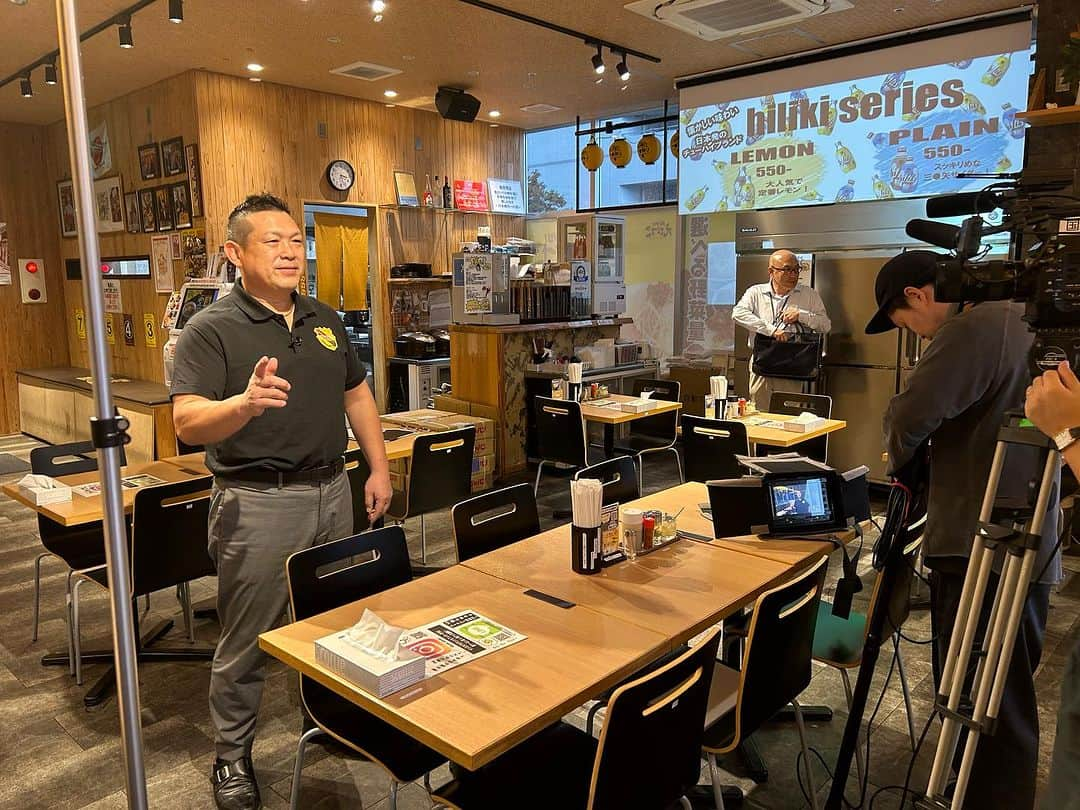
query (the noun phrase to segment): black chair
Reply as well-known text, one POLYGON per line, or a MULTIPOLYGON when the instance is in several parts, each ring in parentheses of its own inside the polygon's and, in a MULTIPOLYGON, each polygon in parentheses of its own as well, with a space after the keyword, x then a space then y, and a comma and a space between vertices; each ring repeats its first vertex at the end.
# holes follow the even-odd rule
MULTIPOLYGON (((630 423, 628 436, 615 446, 616 451, 632 456, 637 461, 639 480, 639 491, 643 491, 643 462, 646 454, 670 452, 674 455, 681 481, 683 481, 683 470, 676 444, 678 437, 679 410, 674 410, 665 413, 639 419, 630 423)), ((635 397, 647 392, 655 399, 676 402, 680 401, 681 387, 679 381, 642 379, 634 380, 632 392, 635 397)))
MULTIPOLYGON (((351 493, 353 520, 353 533, 357 534, 373 527, 368 519, 365 498, 365 486, 370 473, 370 468, 362 450, 358 448, 344 452, 344 460, 351 493)), ((384 522, 381 517, 374 523, 374 528, 381 528, 384 522)))
POLYGON ((624 504, 640 498, 640 493, 638 471, 631 457, 623 455, 603 461, 575 472, 574 481, 584 478, 600 480, 603 486, 602 501, 604 506, 615 503, 624 504))
POLYGON ((541 810, 626 810, 633 808, 662 810, 678 802, 688 810, 691 805, 685 794, 697 783, 700 772, 700 745, 709 687, 718 645, 718 631, 714 631, 699 644, 662 667, 619 687, 612 697, 599 741, 562 721, 537 734, 477 771, 463 773, 435 793, 437 800, 460 810, 541 810), (536 765, 543 762, 548 777, 536 779, 536 765))
MULTIPOLYGON (((217 573, 207 549, 210 475, 199 478, 141 488, 135 494, 130 540, 128 544, 132 599, 178 585, 189 642, 194 641, 192 609, 188 582, 217 573)), ((149 646, 166 634, 174 623, 168 619, 140 637, 137 609, 134 613, 138 657, 140 661, 213 660, 214 648, 166 648, 149 646)), ((72 610, 77 682, 81 684, 80 587, 84 582, 92 582, 107 590, 109 586, 106 570, 103 566, 79 573, 73 585, 72 610)), ((111 687, 115 677, 111 670, 101 677, 83 700, 89 705, 99 702, 111 687)))
MULTIPOLYGON (((408 550, 403 529, 395 525, 308 548, 293 554, 286 561, 286 574, 293 621, 300 621, 407 582, 412 578, 408 550)), ((445 762, 445 758, 352 702, 304 675, 299 675, 302 710, 316 724, 299 738, 289 807, 298 808, 304 755, 307 743, 321 735, 339 743, 350 754, 375 763, 387 771, 391 779, 390 807, 395 809, 399 784, 411 782, 422 777, 445 762)))
MULTIPOLYGON (((786 415, 798 415, 804 411, 826 419, 831 418, 832 408, 832 397, 825 395, 797 393, 773 392, 770 398, 769 412, 777 414, 786 415)), ((795 449, 804 456, 826 463, 828 447, 828 434, 800 443, 795 449)), ((777 452, 789 452, 787 450, 777 452)))
POLYGON ((685 415, 682 419, 683 454, 686 480, 701 482, 742 477, 744 470, 735 458, 735 454, 748 455, 749 446, 745 424, 737 421, 716 420, 697 416, 685 415))
MULTIPOLYGON (((539 461, 533 490, 537 493, 545 464, 554 464, 576 469, 588 466, 588 443, 580 404, 571 400, 560 400, 538 396, 533 400, 539 461)), ((555 510, 554 518, 563 518, 571 516, 569 510, 555 510)))
POLYGON ((822 557, 812 568, 786 583, 763 593, 756 599, 751 616, 740 669, 735 669, 718 662, 713 670, 703 747, 709 766, 714 801, 717 810, 724 810, 724 801, 715 756, 732 752, 746 738, 790 703, 794 709, 807 776, 812 807, 816 810, 817 804, 801 708, 797 699, 811 681, 811 661, 818 605, 827 567, 827 557, 822 557))
POLYGON ((426 565, 426 528, 425 517, 427 513, 451 507, 471 494, 472 463, 475 438, 475 427, 469 427, 443 432, 418 435, 414 441, 405 491, 395 491, 387 514, 394 520, 402 521, 419 515, 421 527, 421 562, 426 565))
POLYGON ((452 520, 458 563, 472 558, 540 533, 540 524, 535 495, 526 482, 517 485, 483 494, 458 503, 452 509, 452 520))
MULTIPOLYGON (((32 640, 37 642, 39 626, 40 598, 40 572, 42 559, 52 556, 62 560, 68 567, 66 604, 69 654, 73 652, 70 614, 72 575, 76 572, 105 564, 104 534, 101 522, 72 527, 65 527, 39 514, 37 518, 39 536, 45 551, 36 556, 34 566, 34 595, 32 640)), ((96 471, 98 467, 96 452, 92 442, 86 441, 41 447, 30 450, 31 473, 56 477, 96 471)), ((122 445, 120 451, 120 464, 126 465, 126 454, 122 445)), ((75 660, 69 659, 70 673, 75 674, 75 660)))

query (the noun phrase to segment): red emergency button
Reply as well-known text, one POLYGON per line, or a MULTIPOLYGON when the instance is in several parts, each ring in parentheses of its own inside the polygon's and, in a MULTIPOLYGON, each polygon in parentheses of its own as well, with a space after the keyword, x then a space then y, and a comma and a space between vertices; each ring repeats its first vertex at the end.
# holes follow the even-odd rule
POLYGON ((25 267, 28 273, 34 273, 38 272, 38 263, 31 261, 26 263, 25 267))
POLYGON ((108 264, 102 264, 101 266, 101 270, 102 274, 108 274, 111 270, 111 266, 108 264))

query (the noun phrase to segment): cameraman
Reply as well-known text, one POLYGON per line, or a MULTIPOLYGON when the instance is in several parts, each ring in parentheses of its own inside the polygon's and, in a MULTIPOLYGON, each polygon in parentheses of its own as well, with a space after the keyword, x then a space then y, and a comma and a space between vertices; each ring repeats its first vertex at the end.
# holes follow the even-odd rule
MULTIPOLYGON (((1023 306, 1002 301, 961 306, 935 300, 934 283, 938 261, 947 257, 918 249, 894 257, 880 269, 874 290, 879 310, 865 328, 868 335, 904 327, 931 341, 910 377, 906 389, 891 400, 883 421, 891 475, 901 469, 928 438, 931 444, 930 478, 923 555, 930 572, 933 669, 939 692, 942 663, 947 651, 998 436, 1006 411, 1021 407, 1028 381, 1028 352, 1033 338, 1022 319, 1023 306)), ((1043 542, 1035 569, 1045 573, 1028 591, 1001 703, 996 733, 980 737, 967 791, 966 808, 1030 810, 1035 802, 1038 743, 1038 706, 1032 677, 1041 655, 1051 584, 1060 578, 1060 558, 1049 559, 1056 540, 1058 498, 1056 488, 1044 523, 1043 542)), ((1029 499, 1029 482, 1042 477, 1037 448, 1011 447, 997 496, 1029 499)), ((980 621, 980 636, 992 607, 997 575, 991 577, 980 621)))
MULTIPOLYGON (((1080 643, 1076 643, 1070 653, 1062 683, 1055 744, 1048 785, 1041 802, 1041 807, 1059 810, 1075 810, 1080 807, 1080 643)), ((1038 429, 1053 439, 1076 477, 1080 478, 1080 390, 1080 382, 1066 361, 1056 371, 1052 370, 1035 379, 1027 390, 1025 413, 1038 429)))

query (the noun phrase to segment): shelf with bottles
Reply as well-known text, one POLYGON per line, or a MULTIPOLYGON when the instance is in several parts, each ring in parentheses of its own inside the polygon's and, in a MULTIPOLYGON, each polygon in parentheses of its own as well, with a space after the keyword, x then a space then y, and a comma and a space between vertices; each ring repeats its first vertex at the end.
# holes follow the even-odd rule
POLYGON ((429 277, 388 278, 386 282, 390 285, 430 284, 449 283, 452 281, 452 275, 437 275, 429 277))
POLYGON ((526 214, 518 214, 488 211, 480 211, 452 208, 439 207, 435 206, 386 204, 379 207, 386 210, 401 211, 417 211, 425 213, 459 214, 463 215, 489 217, 525 218, 526 214))

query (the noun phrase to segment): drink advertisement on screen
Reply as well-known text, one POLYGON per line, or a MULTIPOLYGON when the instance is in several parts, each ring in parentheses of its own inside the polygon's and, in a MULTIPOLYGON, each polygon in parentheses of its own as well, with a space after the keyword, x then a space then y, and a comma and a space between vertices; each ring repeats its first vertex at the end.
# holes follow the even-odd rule
POLYGON ((1016 172, 1022 167, 1026 124, 1015 115, 1026 108, 1030 62, 1027 49, 850 80, 844 82, 682 110, 680 114, 679 199, 681 213, 742 210, 935 195, 982 188, 988 181, 959 178, 958 173, 1016 172))

